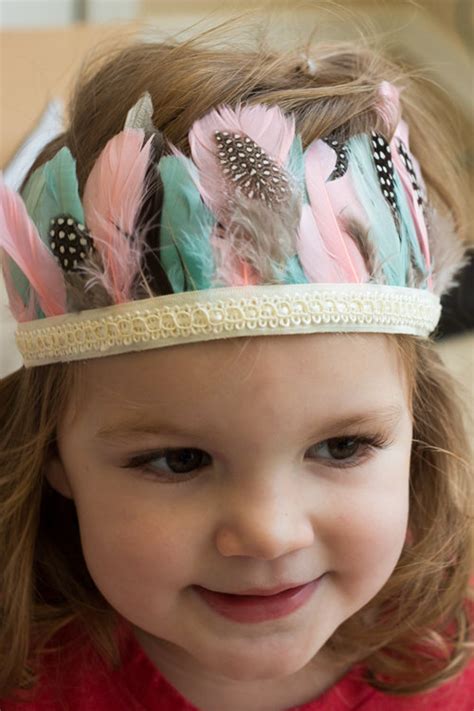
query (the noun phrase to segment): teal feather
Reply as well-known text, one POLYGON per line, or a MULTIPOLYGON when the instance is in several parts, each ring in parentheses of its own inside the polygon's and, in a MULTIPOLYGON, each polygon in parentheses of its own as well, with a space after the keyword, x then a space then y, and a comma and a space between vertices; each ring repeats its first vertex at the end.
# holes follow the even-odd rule
POLYGON ((389 285, 405 286, 409 262, 408 246, 403 234, 401 242, 390 208, 381 191, 378 181, 375 165, 371 151, 370 137, 365 134, 360 134, 349 139, 347 143, 349 154, 349 164, 355 188, 361 202, 368 215, 370 225, 369 238, 377 252, 385 276, 389 285))
MULTIPOLYGON (((2 258, 6 261, 6 265, 8 269, 12 283, 15 289, 25 306, 29 304, 32 293, 32 288, 28 279, 20 268, 13 259, 12 260, 4 250, 2 258)), ((36 300, 36 306, 34 310, 35 317, 39 319, 46 317, 36 300)))
MULTIPOLYGON (((305 178, 305 167, 304 154, 301 137, 298 133, 294 138, 285 164, 286 171, 293 177, 301 198, 302 204, 309 204, 309 197, 307 193, 305 178)), ((281 274, 281 283, 290 284, 295 284, 308 283, 308 279, 296 254, 287 261, 285 268, 281 274)))
POLYGON ((301 264, 297 255, 295 255, 287 261, 286 270, 282 277, 282 283, 289 284, 302 284, 309 283, 309 280, 304 272, 301 264))
POLYGON ((211 288, 213 275, 215 271, 215 260, 210 238, 216 222, 214 215, 204 203, 197 187, 197 170, 191 160, 184 156, 164 156, 159 161, 158 168, 163 185, 163 197, 160 238, 160 260, 175 293, 187 290, 199 290, 211 288))
MULTIPOLYGON (((49 227, 51 219, 61 213, 68 213, 79 222, 84 224, 84 215, 80 198, 76 170, 76 163, 67 147, 63 147, 52 159, 41 166, 32 173, 21 193, 22 198, 28 213, 35 224, 42 241, 49 247, 49 227)), ((12 278, 16 289, 23 299, 29 298, 30 288, 29 281, 16 264, 10 262, 12 278)), ((44 314, 38 307, 37 312, 37 318, 44 318, 44 314)))
MULTIPOLYGON (((41 238, 44 241, 34 217, 34 211, 29 208, 30 205, 38 204, 44 183, 44 179, 42 175, 42 170, 40 167, 31 175, 26 184, 25 188, 21 191, 21 195, 26 207, 28 213, 35 223, 41 238)), ((20 295, 24 303, 27 303, 30 297, 31 289, 30 282, 13 260, 9 260, 10 271, 16 290, 20 295)), ((36 318, 44 318, 45 316, 39 306, 36 307, 36 318)))
POLYGON ((309 198, 306 187, 305 176, 305 163, 301 137, 298 133, 293 140, 285 166, 286 171, 293 177, 301 195, 303 204, 309 204, 309 198))
POLYGON ((30 216, 35 223, 42 239, 49 246, 49 234, 50 220, 59 214, 63 213, 71 215, 77 222, 84 224, 84 214, 80 198, 76 170, 76 163, 67 147, 63 147, 52 159, 38 168, 30 177, 22 193, 22 197, 30 216))

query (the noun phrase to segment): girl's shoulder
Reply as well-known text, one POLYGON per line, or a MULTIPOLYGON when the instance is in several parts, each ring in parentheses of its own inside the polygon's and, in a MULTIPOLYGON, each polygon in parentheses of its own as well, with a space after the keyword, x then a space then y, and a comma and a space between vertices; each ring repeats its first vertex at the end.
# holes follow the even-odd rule
MULTIPOLYGON (((91 647, 84 646, 76 655, 62 656, 60 665, 53 657, 47 662, 31 701, 15 702, 8 700, 0 701, 0 711, 199 711, 166 681, 147 656, 133 635, 129 634, 124 640, 122 649, 123 661, 119 668, 110 670, 91 647)), ((320 697, 288 711, 403 711, 474 711, 474 658, 460 675, 435 690, 411 697, 395 697, 378 691, 369 686, 362 678, 363 666, 356 666, 337 683, 320 697)))
MULTIPOLYGON (((118 629, 118 639, 122 662, 118 668, 111 669, 99 655, 90 642, 70 647, 63 646, 59 652, 45 655, 42 660, 38 683, 34 689, 24 693, 24 700, 0 699, 0 711, 188 711, 197 711, 164 678, 148 658, 126 624, 121 624, 118 629)), ((70 643, 75 637, 82 638, 75 625, 69 625, 54 639, 54 643, 70 643)))
POLYGON ((355 667, 342 679, 338 683, 317 699, 287 711, 352 711, 356 709, 360 711, 474 711, 474 658, 467 666, 460 675, 433 690, 416 695, 402 697, 384 693, 373 688, 363 679, 363 667, 355 667))

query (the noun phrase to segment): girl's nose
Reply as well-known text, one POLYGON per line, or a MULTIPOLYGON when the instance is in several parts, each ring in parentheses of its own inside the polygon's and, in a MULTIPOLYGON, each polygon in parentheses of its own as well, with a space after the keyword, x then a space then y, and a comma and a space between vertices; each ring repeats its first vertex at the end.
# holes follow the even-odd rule
POLYGON ((253 491, 247 494, 243 491, 235 495, 231 500, 227 500, 222 512, 222 516, 216 530, 215 545, 222 556, 243 556, 267 560, 271 560, 310 546, 314 543, 314 533, 307 507, 296 494, 289 496, 283 492, 277 492, 273 491, 261 492, 257 497, 253 491))

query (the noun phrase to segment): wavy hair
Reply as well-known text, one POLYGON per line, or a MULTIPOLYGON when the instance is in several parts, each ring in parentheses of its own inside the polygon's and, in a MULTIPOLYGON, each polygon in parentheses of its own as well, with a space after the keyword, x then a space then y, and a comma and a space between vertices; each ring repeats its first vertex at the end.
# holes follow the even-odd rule
MULTIPOLYGON (((465 231, 465 190, 459 158, 454 147, 455 126, 449 131, 450 111, 438 97, 431 95, 423 78, 386 58, 374 40, 362 35, 358 42, 315 41, 288 49, 272 49, 259 32, 252 40, 248 22, 237 19, 187 39, 123 42, 89 57, 78 78, 68 106, 68 129, 46 146, 26 176, 66 145, 76 159, 80 192, 95 160, 108 140, 121 130, 128 110, 147 89, 153 99, 155 127, 188 156, 187 134, 193 122, 219 103, 256 102, 280 105, 285 112, 293 112, 304 146, 342 126, 349 135, 374 129, 379 119, 375 108, 378 84, 384 79, 403 87, 401 100, 404 117, 410 127, 410 146, 421 165, 431 202, 450 212, 460 235, 465 231)), ((340 626, 326 644, 337 659, 362 659, 369 684, 393 694, 412 694, 433 688, 459 673, 469 660, 471 647, 468 618, 469 579, 474 567, 472 528, 473 482, 462 401, 431 340, 392 335, 388 337, 399 352, 410 383, 414 429, 411 464, 409 530, 411 535, 389 580, 370 603, 340 626), (367 626, 367 614, 377 622, 367 626)), ((54 449, 57 426, 69 401, 81 384, 82 362, 21 369, 0 381, 0 667, 0 696, 6 697, 17 689, 33 689, 38 679, 38 664, 59 631, 76 622, 109 666, 121 663, 116 634, 118 616, 93 583, 83 558, 74 503, 55 492, 44 477, 45 464, 54 449)))

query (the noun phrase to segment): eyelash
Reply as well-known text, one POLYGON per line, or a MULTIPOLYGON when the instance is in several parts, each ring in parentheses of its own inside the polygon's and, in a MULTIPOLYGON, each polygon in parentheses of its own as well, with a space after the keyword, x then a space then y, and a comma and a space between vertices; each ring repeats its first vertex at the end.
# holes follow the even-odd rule
MULTIPOLYGON (((207 464, 201 465, 188 472, 175 472, 173 477, 169 472, 161 472, 143 466, 156 459, 165 458, 175 452, 189 451, 194 452, 202 452, 202 450, 191 448, 165 448, 150 453, 136 456, 130 459, 123 467, 137 470, 143 474, 152 473, 154 480, 165 481, 178 484, 186 482, 198 475, 194 473, 208 465, 207 464)), ((348 441, 364 447, 364 453, 353 462, 349 464, 338 464, 333 467, 337 469, 342 469, 355 467, 361 464, 373 455, 376 450, 384 449, 392 443, 381 433, 358 435, 346 435, 325 440, 309 449, 330 443, 338 443, 348 441)), ((333 462, 340 462, 345 460, 332 459, 333 462)))

